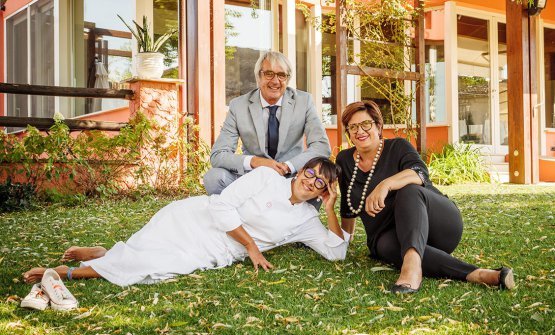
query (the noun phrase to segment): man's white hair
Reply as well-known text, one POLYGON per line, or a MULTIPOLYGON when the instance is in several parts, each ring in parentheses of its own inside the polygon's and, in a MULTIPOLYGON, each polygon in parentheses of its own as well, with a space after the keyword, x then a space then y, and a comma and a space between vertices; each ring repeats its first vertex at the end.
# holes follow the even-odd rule
POLYGON ((285 70, 289 77, 287 79, 286 83, 288 84, 291 78, 292 68, 291 64, 287 57, 280 52, 274 51, 267 51, 260 56, 255 65, 254 72, 257 84, 258 87, 259 83, 260 77, 262 75, 260 72, 262 69, 262 64, 264 60, 268 60, 271 66, 278 65, 282 67, 285 70))

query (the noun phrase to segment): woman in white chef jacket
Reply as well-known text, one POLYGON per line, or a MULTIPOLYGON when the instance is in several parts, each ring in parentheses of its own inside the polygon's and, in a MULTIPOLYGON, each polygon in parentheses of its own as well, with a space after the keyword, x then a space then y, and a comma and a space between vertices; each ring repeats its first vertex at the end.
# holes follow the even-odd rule
MULTIPOLYGON (((307 163, 295 178, 285 178, 271 168, 260 167, 236 180, 219 195, 193 197, 171 203, 156 213, 148 223, 125 242, 118 242, 109 250, 99 247, 71 247, 64 254, 63 261, 81 261, 81 267, 71 268, 63 265, 55 268, 60 276, 68 279, 103 278, 117 285, 124 286, 140 283, 148 284, 173 277, 179 274, 187 274, 199 269, 211 269, 227 266, 248 256, 257 271, 260 266, 266 271, 274 266, 264 258, 262 252, 288 243, 301 242, 313 249, 328 260, 341 260, 345 258, 350 235, 341 229, 334 210, 336 198, 336 183, 339 171, 335 164, 326 158, 314 158, 307 163), (318 211, 306 200, 321 198, 328 218, 328 230, 321 224, 318 211)), ((33 268, 24 274, 25 282, 41 281, 45 268, 33 268)))

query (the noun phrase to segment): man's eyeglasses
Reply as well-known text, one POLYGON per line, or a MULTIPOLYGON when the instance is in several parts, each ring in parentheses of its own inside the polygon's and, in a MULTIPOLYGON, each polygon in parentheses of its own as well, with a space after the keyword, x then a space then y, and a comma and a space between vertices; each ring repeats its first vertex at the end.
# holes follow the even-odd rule
POLYGON ((349 133, 354 134, 357 132, 359 127, 362 128, 363 131, 367 131, 371 130, 373 125, 375 122, 370 120, 366 120, 359 123, 353 124, 351 124, 347 126, 347 129, 349 133))
POLYGON ((316 175, 316 171, 315 173, 314 169, 308 168, 304 170, 304 176, 307 178, 315 178, 314 184, 317 189, 320 190, 325 189, 327 186, 327 184, 323 179, 316 175))
POLYGON ((267 80, 271 80, 277 75, 278 80, 281 81, 286 81, 289 76, 289 75, 283 72, 278 72, 278 73, 271 71, 265 71, 261 70, 260 72, 262 73, 267 80))

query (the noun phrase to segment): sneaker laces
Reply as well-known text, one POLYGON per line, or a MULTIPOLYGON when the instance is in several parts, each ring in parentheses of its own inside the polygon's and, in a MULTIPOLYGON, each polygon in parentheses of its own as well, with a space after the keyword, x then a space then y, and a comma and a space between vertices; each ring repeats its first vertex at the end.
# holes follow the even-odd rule
POLYGON ((56 295, 57 295, 62 299, 70 298, 67 294, 66 290, 64 290, 62 286, 58 284, 53 283, 54 279, 50 279, 50 283, 56 295))

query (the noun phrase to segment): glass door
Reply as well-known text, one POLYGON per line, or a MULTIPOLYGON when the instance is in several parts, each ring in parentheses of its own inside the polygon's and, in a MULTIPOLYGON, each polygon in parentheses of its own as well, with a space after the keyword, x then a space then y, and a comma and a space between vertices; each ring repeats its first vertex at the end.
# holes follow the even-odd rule
POLYGON ((498 56, 497 60, 498 74, 498 106, 497 135, 498 140, 495 150, 498 153, 508 153, 508 106, 507 83, 508 76, 507 57, 506 32, 506 24, 499 22, 497 24, 498 48, 498 56))
POLYGON ((457 55, 459 116, 458 120, 459 138, 460 142, 477 145, 484 151, 494 154, 506 154, 508 150, 508 123, 507 68, 506 25, 497 18, 492 16, 478 17, 459 15, 457 21, 457 55))
POLYGON ((487 145, 492 145, 491 126, 491 113, 492 99, 490 45, 488 20, 459 15, 457 23, 458 67, 458 84, 459 118, 458 122, 459 134, 459 141, 472 144, 487 145))

